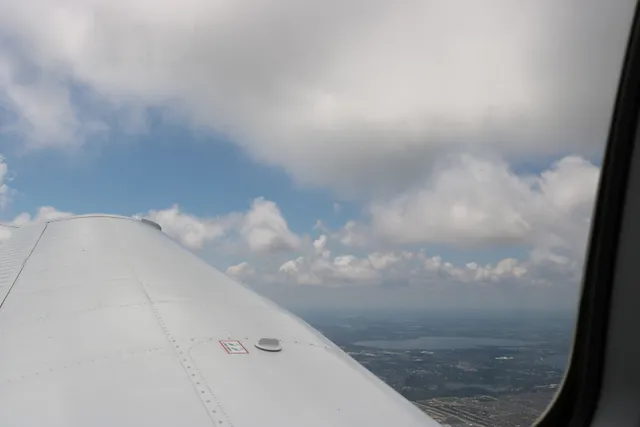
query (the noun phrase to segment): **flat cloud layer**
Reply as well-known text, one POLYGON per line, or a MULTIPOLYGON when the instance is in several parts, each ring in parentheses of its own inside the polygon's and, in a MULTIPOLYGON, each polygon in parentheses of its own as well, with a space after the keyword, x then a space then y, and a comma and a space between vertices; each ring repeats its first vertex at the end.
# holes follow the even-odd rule
POLYGON ((601 154, 634 2, 489 0, 482 2, 404 0, 400 2, 376 1, 229 1, 71 0, 19 2, 0 0, 0 36, 7 47, 0 50, 0 87, 4 92, 3 102, 16 116, 3 131, 20 136, 29 147, 80 145, 86 138, 106 132, 115 113, 121 124, 150 106, 157 106, 199 128, 225 133, 257 160, 282 167, 301 183, 324 186, 349 196, 397 191, 424 177, 437 157, 454 149, 472 152, 500 151, 505 157, 535 159, 572 153, 590 156, 601 154))

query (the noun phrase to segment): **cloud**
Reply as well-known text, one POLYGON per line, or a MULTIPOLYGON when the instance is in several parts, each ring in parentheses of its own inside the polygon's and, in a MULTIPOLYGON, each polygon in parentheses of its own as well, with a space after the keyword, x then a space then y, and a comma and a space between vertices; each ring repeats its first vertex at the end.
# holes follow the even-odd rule
POLYGON ((17 215, 10 221, 4 224, 7 225, 0 224, 0 243, 8 241, 12 234, 13 227, 18 226, 23 226, 35 223, 43 222, 73 215, 73 213, 69 212, 60 211, 51 206, 43 206, 37 209, 37 213, 33 217, 29 212, 24 212, 17 215))
POLYGON ((16 216, 11 222, 12 225, 21 226, 27 225, 33 223, 43 222, 55 219, 62 218, 74 215, 72 212, 58 211, 55 207, 51 206, 43 206, 38 208, 37 213, 33 216, 27 212, 24 212, 16 216))
POLYGON ((564 2, 491 0, 478 5, 460 1, 310 1, 276 0, 268 2, 227 1, 69 0, 20 2, 0 0, 0 37, 7 41, 0 54, 0 86, 4 95, 1 103, 14 114, 13 129, 31 146, 78 145, 96 132, 104 132, 103 116, 116 120, 115 126, 122 126, 125 115, 112 113, 158 107, 198 128, 224 133, 260 162, 282 167, 301 184, 324 186, 353 197, 396 191, 421 180, 441 153, 464 150, 472 152, 499 151, 509 158, 537 159, 574 152, 584 155, 601 154, 634 2, 608 4, 571 0, 564 2))
MULTIPOLYGON (((222 242, 226 239, 234 241, 248 251, 259 254, 285 252, 299 248, 301 243, 300 237, 290 230, 286 221, 275 203, 261 197, 254 199, 247 212, 232 212, 216 217, 201 217, 185 212, 176 204, 166 209, 153 209, 144 214, 138 214, 137 217, 146 217, 160 224, 164 232, 174 238, 189 249, 202 249, 205 245, 222 242)), ((29 212, 23 212, 10 221, 10 225, 20 226, 36 222, 41 222, 73 215, 73 213, 60 211, 51 206, 39 207, 34 217, 29 212)), ((2 171, 1 167, 4 163, 0 163, 0 174, 2 171)))
MULTIPOLYGON (((567 272, 575 275, 576 261, 568 258, 537 250, 525 262, 508 257, 494 264, 479 265, 473 262, 459 265, 443 260, 439 255, 427 255, 424 250, 375 251, 360 256, 343 252, 333 257, 327 245, 332 241, 323 233, 318 238, 304 246, 301 239, 297 238, 300 246, 296 248, 304 253, 279 264, 272 262, 261 262, 263 256, 271 250, 279 252, 278 245, 255 246, 250 259, 258 264, 254 264, 246 260, 232 265, 225 270, 229 275, 252 285, 299 285, 328 287, 365 286, 371 287, 408 285, 422 287, 441 286, 445 284, 514 283, 552 286, 554 279, 566 280, 567 272)), ((164 231, 176 238, 187 247, 198 250, 208 244, 214 244, 224 237, 235 233, 239 238, 245 223, 256 224, 254 214, 261 211, 265 204, 273 204, 267 210, 273 213, 275 204, 258 197, 254 202, 251 209, 245 214, 231 213, 218 218, 201 218, 182 212, 177 205, 165 210, 151 210, 149 217, 161 223, 164 231)), ((70 216, 71 212, 60 211, 49 205, 38 209, 36 214, 23 213, 16 216, 9 224, 19 226, 70 216)), ((11 236, 11 228, 0 226, 0 244, 11 236)), ((250 242, 246 241, 247 248, 251 247, 250 242)))
MULTIPOLYGON (((336 307, 423 308, 427 306, 437 309, 466 307, 476 309, 491 307, 501 308, 520 306, 527 308, 571 307, 575 300, 582 262, 570 251, 559 252, 557 246, 534 245, 528 255, 520 259, 507 256, 488 263, 461 261, 456 255, 442 256, 430 248, 404 248, 402 244, 391 250, 370 249, 356 251, 342 245, 338 239, 322 232, 315 238, 295 236, 299 245, 290 251, 282 251, 279 244, 251 246, 242 231, 245 226, 264 228, 266 224, 287 224, 283 217, 273 221, 272 214, 280 212, 275 203, 259 198, 254 200, 248 211, 243 213, 234 212, 215 218, 204 218, 185 213, 177 205, 165 210, 151 210, 154 219, 162 223, 164 230, 190 248, 223 247, 228 240, 236 240, 243 250, 235 254, 243 260, 229 261, 226 273, 290 307, 336 307), (316 289, 309 293, 303 289, 316 289)), ((19 225, 71 215, 51 207, 41 207, 33 217, 28 212, 16 216, 11 224, 19 225)), ((561 207, 572 212, 579 203, 569 202, 571 197, 562 197, 561 207)), ((0 226, 0 243, 11 234, 0 226)), ((260 237, 259 242, 279 242, 281 237, 264 239, 260 237)), ((217 258, 210 261, 219 267, 227 261, 217 258)), ((557 175, 550 173, 548 181, 552 183, 557 175)), ((269 227, 268 236, 279 227, 269 227)), ((286 226, 284 234, 292 233, 286 226)))
POLYGON ((12 51, 0 49, 0 105, 13 113, 5 117, 0 133, 10 137, 18 137, 24 144, 24 148, 30 149, 46 147, 62 147, 67 148, 80 145, 90 136, 106 131, 106 125, 97 119, 86 116, 86 110, 82 112, 79 105, 73 104, 71 83, 55 72, 45 70, 37 71, 34 64, 27 63, 24 58, 12 51))
POLYGON ((150 217, 160 223, 166 232, 190 248, 202 248, 207 245, 225 248, 232 241, 238 258, 231 257, 227 273, 250 284, 261 285, 309 285, 329 287, 354 286, 395 286, 402 285, 436 287, 449 284, 464 285, 560 286, 576 284, 579 280, 600 169, 594 164, 578 156, 563 157, 537 173, 516 171, 503 160, 494 157, 463 155, 445 157, 423 183, 389 199, 376 199, 366 206, 364 218, 349 221, 339 230, 332 230, 320 221, 303 237, 292 231, 275 202, 259 198, 254 199, 246 212, 231 213, 215 218, 200 217, 182 212, 178 206, 162 211, 150 211, 150 217), (441 255, 443 246, 466 251, 464 258, 448 250, 447 258, 441 255), (476 261, 488 258, 477 251, 502 253, 487 263, 476 261), (517 249, 518 257, 506 255, 500 248, 517 249))
POLYGON ((395 287, 407 286, 430 287, 450 284, 515 283, 534 285, 541 283, 533 270, 537 267, 529 260, 522 261, 512 258, 504 258, 493 264, 480 265, 474 262, 463 264, 455 264, 437 255, 427 255, 424 250, 412 251, 402 250, 385 252, 377 251, 360 256, 346 253, 332 257, 328 251, 299 256, 283 263, 276 269, 271 265, 258 269, 246 262, 231 267, 226 271, 235 276, 241 276, 250 283, 261 285, 268 284, 281 284, 334 287, 351 286, 390 286, 395 287))
POLYGON ((298 236, 290 230, 285 219, 283 218, 279 209, 275 203, 261 198, 256 198, 252 203, 251 208, 245 216, 240 232, 248 244, 250 249, 257 252, 274 252, 291 250, 296 249, 300 246, 300 240, 298 236))
POLYGON ((201 249, 207 244, 220 241, 224 238, 237 239, 251 251, 258 253, 271 253, 292 250, 298 248, 300 244, 300 238, 290 230, 286 221, 275 203, 261 197, 253 200, 250 208, 246 213, 234 212, 217 217, 201 217, 183 212, 177 204, 165 210, 150 210, 147 214, 141 215, 153 220, 160 224, 166 233, 190 249, 201 249))
POLYGON ((368 226, 354 220, 348 220, 338 233, 333 233, 333 238, 338 238, 341 244, 347 246, 370 246, 374 243, 368 226))
POLYGON ((240 219, 238 214, 230 214, 222 217, 212 218, 202 218, 183 212, 177 204, 173 204, 170 208, 162 210, 150 210, 145 216, 161 225, 163 231, 180 242, 185 246, 192 249, 200 249, 207 243, 220 238, 232 228, 240 219))
POLYGON ((13 191, 7 184, 8 179, 9 181, 8 172, 9 174, 8 166, 6 162, 4 156, 0 155, 0 209, 4 209, 10 201, 13 191))
POLYGON ((325 249, 327 241, 327 236, 323 234, 324 235, 320 235, 317 239, 313 241, 313 246, 317 255, 323 254, 325 251, 325 249))
POLYGON ((393 253, 387 253, 375 252, 367 256, 368 260, 372 267, 377 270, 380 270, 396 264, 404 258, 407 259, 411 259, 413 254, 406 252, 401 255, 403 256, 393 253))
POLYGON ((230 276, 240 279, 244 277, 250 277, 254 275, 255 271, 253 267, 249 265, 247 261, 244 261, 238 264, 227 267, 226 273, 230 276))
POLYGON ((580 157, 571 156, 562 158, 538 174, 519 174, 513 171, 505 161, 463 155, 451 157, 442 165, 421 185, 410 189, 388 200, 373 201, 367 208, 368 222, 349 221, 333 236, 347 246, 366 246, 374 243, 391 245, 416 244, 444 244, 458 248, 484 248, 505 245, 521 245, 561 249, 575 252, 584 250, 600 171, 599 167, 580 157))
POLYGON ((415 286, 439 286, 449 284, 501 284, 541 286, 549 287, 575 284, 579 282, 600 168, 583 158, 572 156, 564 157, 538 173, 517 173, 501 160, 464 155, 449 158, 448 162, 440 165, 428 181, 389 200, 371 202, 368 221, 348 221, 342 229, 333 232, 320 222, 314 229, 321 234, 304 244, 296 257, 282 262, 277 269, 272 265, 252 266, 252 273, 244 276, 248 282, 333 286, 404 284, 415 286), (469 254, 506 248, 519 248, 520 257, 497 258, 494 263, 461 262, 458 255, 450 255, 454 260, 447 260, 429 249, 443 245, 456 249, 463 249, 469 254))

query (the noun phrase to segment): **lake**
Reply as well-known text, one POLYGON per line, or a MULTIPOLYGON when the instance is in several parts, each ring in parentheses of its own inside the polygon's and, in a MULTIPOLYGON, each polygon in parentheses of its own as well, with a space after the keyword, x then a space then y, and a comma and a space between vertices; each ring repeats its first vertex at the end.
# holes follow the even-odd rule
POLYGON ((429 336, 417 338, 400 340, 381 340, 359 341, 352 344, 357 346, 388 350, 444 350, 467 349, 477 348, 490 346, 495 347, 517 347, 535 345, 538 343, 517 340, 496 338, 474 337, 434 337, 429 336))

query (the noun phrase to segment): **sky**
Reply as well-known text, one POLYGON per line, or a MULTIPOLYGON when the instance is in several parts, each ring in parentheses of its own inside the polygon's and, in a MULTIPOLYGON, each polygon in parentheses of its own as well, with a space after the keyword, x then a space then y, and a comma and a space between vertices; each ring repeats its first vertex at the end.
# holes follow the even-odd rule
POLYGON ((148 217, 161 224, 164 232, 217 268, 289 308, 300 310, 571 310, 575 308, 601 163, 633 8, 633 1, 553 0, 487 0, 472 2, 457 0, 310 0, 303 2, 291 0, 35 0, 28 2, 0 1, 0 221, 20 225, 66 215, 101 212, 148 217))

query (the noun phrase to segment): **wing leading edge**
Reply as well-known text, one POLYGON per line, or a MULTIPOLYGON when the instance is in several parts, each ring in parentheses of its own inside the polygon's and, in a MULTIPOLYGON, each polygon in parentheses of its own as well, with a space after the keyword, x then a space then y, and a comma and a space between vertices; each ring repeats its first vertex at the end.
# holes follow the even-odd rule
POLYGON ((97 215, 56 220, 13 230, 12 238, 0 247, 0 387, 0 426, 46 425, 51 426, 260 426, 439 426, 435 422, 307 324, 218 271, 174 242, 155 227, 132 218, 97 215), (275 338, 279 341, 262 341, 263 351, 255 345, 263 338, 275 338))

